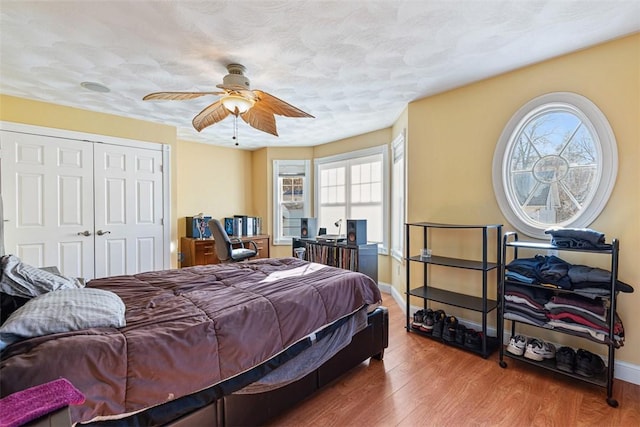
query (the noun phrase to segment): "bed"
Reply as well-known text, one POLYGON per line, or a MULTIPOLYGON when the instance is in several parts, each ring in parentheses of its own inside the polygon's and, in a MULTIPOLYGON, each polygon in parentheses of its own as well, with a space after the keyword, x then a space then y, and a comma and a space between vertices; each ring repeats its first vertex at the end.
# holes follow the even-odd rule
POLYGON ((85 289, 116 294, 126 308, 123 327, 96 327, 52 333, 20 340, 7 346, 0 355, 0 389, 3 396, 62 377, 67 379, 85 395, 85 404, 69 407, 72 423, 108 425, 257 425, 277 415, 369 357, 381 359, 388 342, 388 317, 376 283, 365 275, 292 258, 254 260, 242 263, 209 265, 92 280, 85 289))

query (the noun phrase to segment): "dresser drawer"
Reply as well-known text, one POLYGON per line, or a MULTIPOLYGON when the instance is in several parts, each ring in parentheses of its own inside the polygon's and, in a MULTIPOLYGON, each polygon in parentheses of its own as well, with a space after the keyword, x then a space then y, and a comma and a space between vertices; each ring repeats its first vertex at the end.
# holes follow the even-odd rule
MULTIPOLYGON (((215 242, 212 238, 206 239, 200 239, 185 237, 181 237, 181 248, 182 256, 181 267, 186 267, 199 265, 214 264, 219 263, 215 248, 215 242)), ((257 236, 244 236, 241 238, 246 248, 253 248, 249 241, 253 240, 256 244, 258 248, 258 254, 255 258, 269 258, 270 254, 270 237, 267 235, 259 235, 257 236)))
POLYGON ((256 238, 252 239, 256 244, 258 248, 258 254, 256 258, 269 258, 269 238, 256 238))

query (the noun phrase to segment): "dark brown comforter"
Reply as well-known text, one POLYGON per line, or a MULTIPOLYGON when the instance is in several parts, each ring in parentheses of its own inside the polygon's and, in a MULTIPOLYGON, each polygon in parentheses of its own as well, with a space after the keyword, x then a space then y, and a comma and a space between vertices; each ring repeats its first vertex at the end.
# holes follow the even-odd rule
POLYGON ((87 285, 116 292, 125 301, 127 326, 121 329, 98 328, 33 338, 13 344, 2 353, 0 365, 0 388, 2 396, 61 377, 68 378, 87 398, 84 405, 71 408, 73 422, 114 418, 161 404, 208 387, 235 376, 269 359, 316 330, 381 299, 377 284, 365 275, 326 266, 308 274, 310 264, 294 258, 279 259, 263 259, 245 263, 202 266, 93 280, 87 285), (294 269, 294 276, 277 278, 283 271, 294 269))

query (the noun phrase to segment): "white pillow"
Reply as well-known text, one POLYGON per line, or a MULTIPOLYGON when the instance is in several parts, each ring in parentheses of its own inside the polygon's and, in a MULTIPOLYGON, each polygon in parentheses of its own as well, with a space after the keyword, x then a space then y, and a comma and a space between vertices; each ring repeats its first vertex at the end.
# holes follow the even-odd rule
POLYGON ((10 344, 23 339, 57 333, 99 327, 111 327, 118 328, 126 326, 125 315, 125 305, 117 294, 106 290, 91 288, 82 288, 80 289, 66 289, 54 292, 50 292, 32 299, 13 313, 0 328, 0 351, 10 344))
POLYGON ((67 277, 37 268, 22 262, 19 258, 14 255, 5 255, 0 258, 0 266, 2 270, 2 274, 0 280, 0 291, 10 295, 25 298, 32 298, 53 291, 64 289, 71 289, 84 287, 78 279, 67 277))

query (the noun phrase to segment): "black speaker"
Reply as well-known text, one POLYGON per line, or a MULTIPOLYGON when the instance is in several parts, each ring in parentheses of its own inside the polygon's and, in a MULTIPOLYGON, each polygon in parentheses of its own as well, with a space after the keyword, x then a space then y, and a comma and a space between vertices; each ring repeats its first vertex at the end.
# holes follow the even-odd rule
POLYGON ((348 245, 361 245, 367 243, 367 221, 363 219, 357 220, 347 219, 346 237, 348 245))
POLYGON ((301 218, 301 222, 300 237, 303 238, 315 238, 317 229, 317 218, 301 218))

